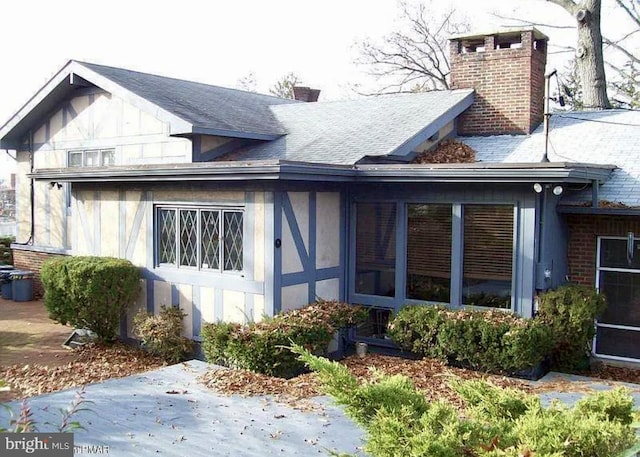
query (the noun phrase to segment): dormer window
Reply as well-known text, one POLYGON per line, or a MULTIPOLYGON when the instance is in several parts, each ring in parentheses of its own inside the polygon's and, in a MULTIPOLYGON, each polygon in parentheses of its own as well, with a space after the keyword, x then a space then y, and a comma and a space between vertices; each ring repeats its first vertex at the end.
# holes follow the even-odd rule
POLYGON ((89 167, 110 166, 115 165, 115 149, 93 149, 89 150, 80 150, 68 151, 68 167, 89 167))

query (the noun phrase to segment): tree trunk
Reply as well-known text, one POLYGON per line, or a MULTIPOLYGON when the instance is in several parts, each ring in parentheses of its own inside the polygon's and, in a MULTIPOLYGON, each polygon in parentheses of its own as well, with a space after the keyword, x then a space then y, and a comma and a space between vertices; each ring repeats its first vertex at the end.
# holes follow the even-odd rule
POLYGON ((576 49, 576 61, 583 92, 584 107, 594 109, 606 109, 611 108, 607 94, 607 88, 602 48, 601 19, 601 0, 584 0, 578 4, 571 0, 546 0, 561 7, 574 16, 577 22, 578 36, 578 41, 576 49))

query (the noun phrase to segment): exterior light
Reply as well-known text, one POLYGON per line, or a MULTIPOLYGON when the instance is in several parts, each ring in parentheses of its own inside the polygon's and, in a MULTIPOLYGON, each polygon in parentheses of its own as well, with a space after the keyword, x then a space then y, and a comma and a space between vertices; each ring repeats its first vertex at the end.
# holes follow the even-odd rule
POLYGON ((563 193, 563 189, 564 190, 562 186, 558 185, 559 186, 555 186, 552 191, 554 195, 559 196, 563 193))
POLYGON ((533 190, 537 193, 541 193, 543 189, 543 186, 539 183, 535 183, 533 186, 533 190))

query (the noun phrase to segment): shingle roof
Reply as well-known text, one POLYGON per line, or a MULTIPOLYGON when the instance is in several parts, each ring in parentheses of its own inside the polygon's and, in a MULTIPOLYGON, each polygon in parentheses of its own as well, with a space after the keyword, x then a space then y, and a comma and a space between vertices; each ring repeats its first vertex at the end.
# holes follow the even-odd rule
POLYGON ((354 100, 271 106, 271 110, 289 134, 274 141, 261 144, 221 157, 220 160, 259 160, 276 159, 320 163, 353 165, 366 156, 381 156, 396 152, 427 127, 453 120, 457 114, 468 107, 472 100, 473 90, 455 90, 423 93, 373 97, 354 100))
POLYGON ((81 62, 76 62, 168 111, 199 128, 225 131, 278 136, 287 133, 268 107, 273 105, 288 104, 301 104, 297 101, 244 91, 138 72, 129 70, 81 62))
MULTIPOLYGON (((577 162, 599 164, 615 164, 620 168, 613 172, 611 179, 600 187, 599 199, 614 202, 621 202, 629 206, 640 207, 640 111, 618 110, 605 111, 565 112, 555 113, 551 118, 548 155, 551 162, 577 162)), ((459 139, 476 150, 476 160, 484 162, 520 163, 541 162, 543 157, 545 142, 543 127, 541 126, 529 136, 508 136, 468 137, 459 139)), ((563 199, 563 204, 572 204, 591 200, 590 190, 578 193, 566 195, 563 199)))

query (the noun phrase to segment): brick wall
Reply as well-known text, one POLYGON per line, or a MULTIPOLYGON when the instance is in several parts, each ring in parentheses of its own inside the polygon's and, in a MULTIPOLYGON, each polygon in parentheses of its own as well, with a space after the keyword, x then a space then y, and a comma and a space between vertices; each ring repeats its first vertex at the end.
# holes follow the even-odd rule
POLYGON ((457 89, 475 89, 476 97, 473 105, 461 115, 458 121, 458 135, 529 134, 543 121, 544 103, 545 68, 547 49, 546 38, 536 40, 534 31, 530 30, 515 34, 499 34, 472 39, 460 38, 451 40, 451 87, 457 89), (516 45, 521 47, 510 47, 516 45))
POLYGON ((33 288, 35 298, 39 298, 43 296, 44 292, 43 286, 40 277, 40 272, 43 262, 51 258, 60 257, 63 255, 21 249, 13 247, 13 258, 14 266, 18 269, 33 271, 35 272, 33 288))
POLYGON ((597 236, 627 236, 628 231, 640 235, 640 216, 574 215, 566 215, 569 232, 568 261, 569 281, 595 287, 597 242, 597 236))

